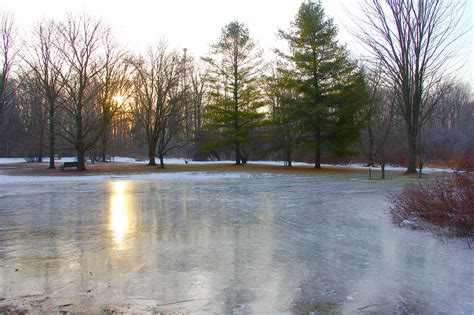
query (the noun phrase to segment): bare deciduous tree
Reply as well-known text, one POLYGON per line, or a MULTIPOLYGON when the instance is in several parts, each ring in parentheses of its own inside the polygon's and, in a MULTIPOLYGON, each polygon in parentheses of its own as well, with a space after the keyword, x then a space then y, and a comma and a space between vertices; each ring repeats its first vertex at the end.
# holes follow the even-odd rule
POLYGON ((102 120, 101 144, 102 148, 101 157, 102 161, 106 162, 106 151, 109 138, 110 128, 113 118, 123 107, 130 97, 131 87, 131 83, 129 79, 130 71, 130 66, 126 59, 126 53, 115 41, 111 36, 111 32, 107 32, 104 37, 103 41, 104 53, 102 60, 105 66, 104 70, 98 78, 99 80, 98 84, 101 88, 98 94, 97 101, 100 105, 100 109, 102 120))
POLYGON ((22 145, 28 149, 26 153, 29 159, 35 157, 35 161, 42 162, 43 153, 45 145, 48 115, 47 106, 37 79, 35 75, 32 71, 28 72, 24 71, 19 74, 19 81, 20 83, 15 95, 17 102, 17 110, 20 114, 22 123, 21 126, 24 127, 24 134, 25 138, 21 139, 22 145))
POLYGON ((0 16, 0 30, 1 40, 0 55, 2 59, 0 78, 0 125, 2 124, 3 118, 2 120, 3 115, 6 110, 7 102, 7 96, 6 96, 8 80, 10 73, 11 68, 13 64, 14 55, 14 51, 12 51, 13 41, 13 29, 14 21, 12 16, 7 13, 5 13, 0 16))
POLYGON ((377 160, 380 164, 381 168, 381 178, 385 179, 386 146, 392 131, 392 127, 395 122, 395 103, 396 99, 393 94, 393 90, 385 86, 382 77, 383 73, 379 64, 375 64, 374 66, 367 69, 366 77, 370 90, 370 98, 363 110, 362 113, 366 128, 360 141, 362 151, 367 159, 367 166, 374 167, 377 160))
POLYGON ((358 37, 368 46, 375 57, 382 62, 384 73, 397 93, 399 109, 406 125, 407 141, 409 154, 408 158, 407 173, 416 173, 416 159, 418 151, 417 141, 421 128, 432 116, 439 101, 440 94, 436 97, 432 97, 434 90, 439 91, 439 85, 446 80, 450 73, 446 66, 448 61, 453 60, 454 54, 454 45, 463 34, 459 29, 464 6, 459 1, 449 0, 365 0, 362 6, 364 17, 358 37))
POLYGON ((30 71, 36 81, 36 85, 45 103, 45 109, 48 115, 49 149, 49 168, 54 170, 55 166, 54 162, 56 135, 56 112, 61 103, 59 97, 64 85, 60 75, 62 70, 63 58, 61 58, 55 45, 58 40, 57 26, 54 21, 41 21, 35 28, 31 37, 32 41, 25 44, 28 48, 23 56, 23 59, 29 67, 28 71, 30 71))
POLYGON ((0 70, 0 138, 1 142, 5 142, 5 155, 9 156, 9 133, 8 114, 11 109, 12 102, 12 98, 15 92, 15 84, 11 84, 9 79, 16 55, 18 47, 17 48, 14 42, 14 35, 15 31, 14 26, 14 17, 10 13, 6 12, 0 14, 0 63, 1 61, 0 70))
POLYGON ((114 109, 104 110, 104 106, 111 106, 115 103, 108 101, 113 95, 108 92, 104 95, 104 89, 108 89, 109 80, 105 79, 110 74, 111 68, 120 60, 115 52, 111 53, 114 46, 110 44, 111 38, 110 29, 101 22, 84 15, 76 18, 69 16, 65 22, 58 25, 58 29, 60 40, 56 43, 60 55, 64 60, 64 70, 60 72, 64 87, 64 102, 65 120, 61 124, 61 135, 77 150, 78 170, 85 170, 85 153, 96 145, 113 116, 114 109), (106 95, 107 101, 103 101, 106 95))
POLYGON ((469 120, 469 109, 471 90, 469 85, 460 83, 449 86, 448 92, 444 94, 440 104, 439 114, 437 118, 437 123, 444 128, 455 129, 463 131, 467 131, 473 124, 472 120, 469 120), (468 125, 470 121, 471 125, 468 125))
POLYGON ((192 97, 193 113, 194 130, 194 135, 193 139, 195 148, 199 148, 201 141, 201 131, 203 123, 202 116, 203 110, 203 106, 207 92, 207 87, 209 80, 207 74, 194 67, 191 74, 192 97))
POLYGON ((134 83, 135 98, 132 103, 134 115, 137 119, 144 130, 148 147, 148 151, 149 165, 156 165, 155 158, 158 142, 160 146, 160 167, 164 167, 163 156, 169 147, 170 142, 173 135, 170 131, 172 120, 176 113, 178 103, 175 97, 174 92, 178 85, 180 76, 179 57, 176 52, 168 50, 167 45, 162 41, 157 47, 149 49, 146 57, 140 57, 133 61, 133 64, 136 72, 134 83))

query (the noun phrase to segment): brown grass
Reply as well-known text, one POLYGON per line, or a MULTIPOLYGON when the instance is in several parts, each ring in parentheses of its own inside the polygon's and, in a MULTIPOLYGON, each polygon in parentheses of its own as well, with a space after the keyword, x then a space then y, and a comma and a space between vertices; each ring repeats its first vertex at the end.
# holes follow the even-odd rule
POLYGON ((310 166, 301 166, 287 167, 276 165, 254 164, 241 165, 229 164, 216 164, 212 163, 206 164, 174 164, 169 164, 165 165, 165 169, 161 169, 157 166, 148 166, 144 164, 121 163, 117 162, 110 163, 96 162, 98 163, 86 165, 87 171, 80 172, 70 167, 64 171, 59 170, 60 163, 56 163, 56 169, 47 169, 48 165, 44 163, 24 163, 0 165, 0 172, 4 174, 18 176, 77 176, 100 175, 104 174, 111 175, 122 175, 141 174, 171 172, 265 172, 285 174, 293 174, 297 173, 312 174, 335 173, 354 173, 367 172, 363 170, 356 170, 348 168, 334 167, 326 167, 322 169, 316 169, 310 166))

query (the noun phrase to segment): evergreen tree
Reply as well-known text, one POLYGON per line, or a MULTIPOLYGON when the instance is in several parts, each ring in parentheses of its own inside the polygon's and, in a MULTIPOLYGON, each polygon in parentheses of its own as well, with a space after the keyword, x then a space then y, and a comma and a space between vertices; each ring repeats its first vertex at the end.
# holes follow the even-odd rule
POLYGON ((278 152, 281 154, 286 166, 292 167, 292 156, 294 152, 299 145, 302 131, 297 129, 298 123, 298 117, 296 117, 294 109, 297 108, 295 104, 298 100, 297 96, 298 92, 295 87, 295 81, 293 77, 294 72, 290 70, 284 65, 280 63, 276 67, 272 68, 271 74, 266 77, 266 95, 269 103, 268 122, 268 136, 271 151, 278 152))
POLYGON ((236 164, 246 163, 246 157, 243 153, 253 141, 253 133, 263 115, 257 110, 263 106, 259 84, 261 64, 261 54, 256 48, 254 41, 250 38, 248 29, 246 25, 237 21, 232 21, 223 28, 220 40, 212 46, 212 57, 202 58, 209 64, 211 71, 211 91, 210 104, 206 106, 205 116, 207 123, 207 130, 217 134, 217 138, 207 142, 209 148, 232 146, 235 153, 235 160, 236 164))
POLYGON ((294 22, 291 25, 289 32, 280 31, 280 36, 288 42, 290 50, 290 55, 282 55, 293 63, 295 70, 296 85, 299 92, 299 101, 295 103, 301 130, 305 132, 305 145, 315 150, 315 168, 321 168, 321 152, 325 150, 338 155, 343 155, 349 153, 349 145, 359 137, 360 125, 356 118, 361 108, 368 96, 363 75, 351 61, 345 48, 336 42, 337 29, 332 19, 326 17, 320 1, 316 2, 309 1, 302 3, 294 22))

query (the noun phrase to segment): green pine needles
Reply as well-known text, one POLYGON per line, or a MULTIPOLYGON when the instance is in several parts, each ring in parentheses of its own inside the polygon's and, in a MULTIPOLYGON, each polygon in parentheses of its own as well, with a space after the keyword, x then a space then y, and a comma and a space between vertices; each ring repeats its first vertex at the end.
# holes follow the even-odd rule
POLYGON ((256 45, 250 37, 248 27, 244 24, 237 21, 233 21, 223 28, 220 40, 212 46, 212 57, 202 58, 211 68, 211 93, 210 101, 205 111, 205 118, 208 122, 207 128, 212 137, 206 142, 209 149, 217 147, 231 147, 234 151, 236 164, 246 163, 249 151, 255 139, 254 134, 256 128, 260 125, 264 115, 259 110, 264 104, 261 91, 261 67, 262 63, 261 52, 257 49, 256 45))
POLYGON ((315 155, 315 168, 321 168, 321 154, 324 149, 336 155, 343 155, 351 153, 350 145, 357 140, 362 126, 358 118, 361 109, 367 101, 369 96, 363 73, 349 57, 345 47, 339 45, 336 39, 337 33, 337 28, 331 19, 326 17, 320 2, 313 2, 309 1, 302 4, 295 19, 288 32, 280 31, 280 36, 288 42, 290 54, 279 53, 289 62, 293 75, 289 76, 298 92, 298 96, 294 102, 292 113, 297 117, 298 127, 303 133, 302 141, 305 147, 314 149, 315 155))

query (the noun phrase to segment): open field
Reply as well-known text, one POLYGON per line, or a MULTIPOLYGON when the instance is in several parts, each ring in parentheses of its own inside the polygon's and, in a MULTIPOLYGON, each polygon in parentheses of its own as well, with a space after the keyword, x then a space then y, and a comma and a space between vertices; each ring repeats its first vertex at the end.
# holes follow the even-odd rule
POLYGON ((165 169, 161 169, 157 166, 148 166, 143 163, 109 162, 97 162, 94 164, 86 164, 87 170, 81 173, 70 167, 64 171, 60 171, 59 167, 61 163, 56 163, 56 169, 47 169, 47 165, 43 163, 26 163, 0 164, 0 172, 7 175, 30 176, 79 176, 102 175, 122 175, 159 173, 180 172, 264 172, 284 174, 300 173, 309 174, 357 172, 367 173, 367 171, 341 167, 325 167, 322 169, 315 169, 311 166, 302 166, 284 167, 283 165, 253 164, 242 165, 238 166, 231 163, 191 163, 187 165, 183 162, 179 164, 165 164, 165 169))

